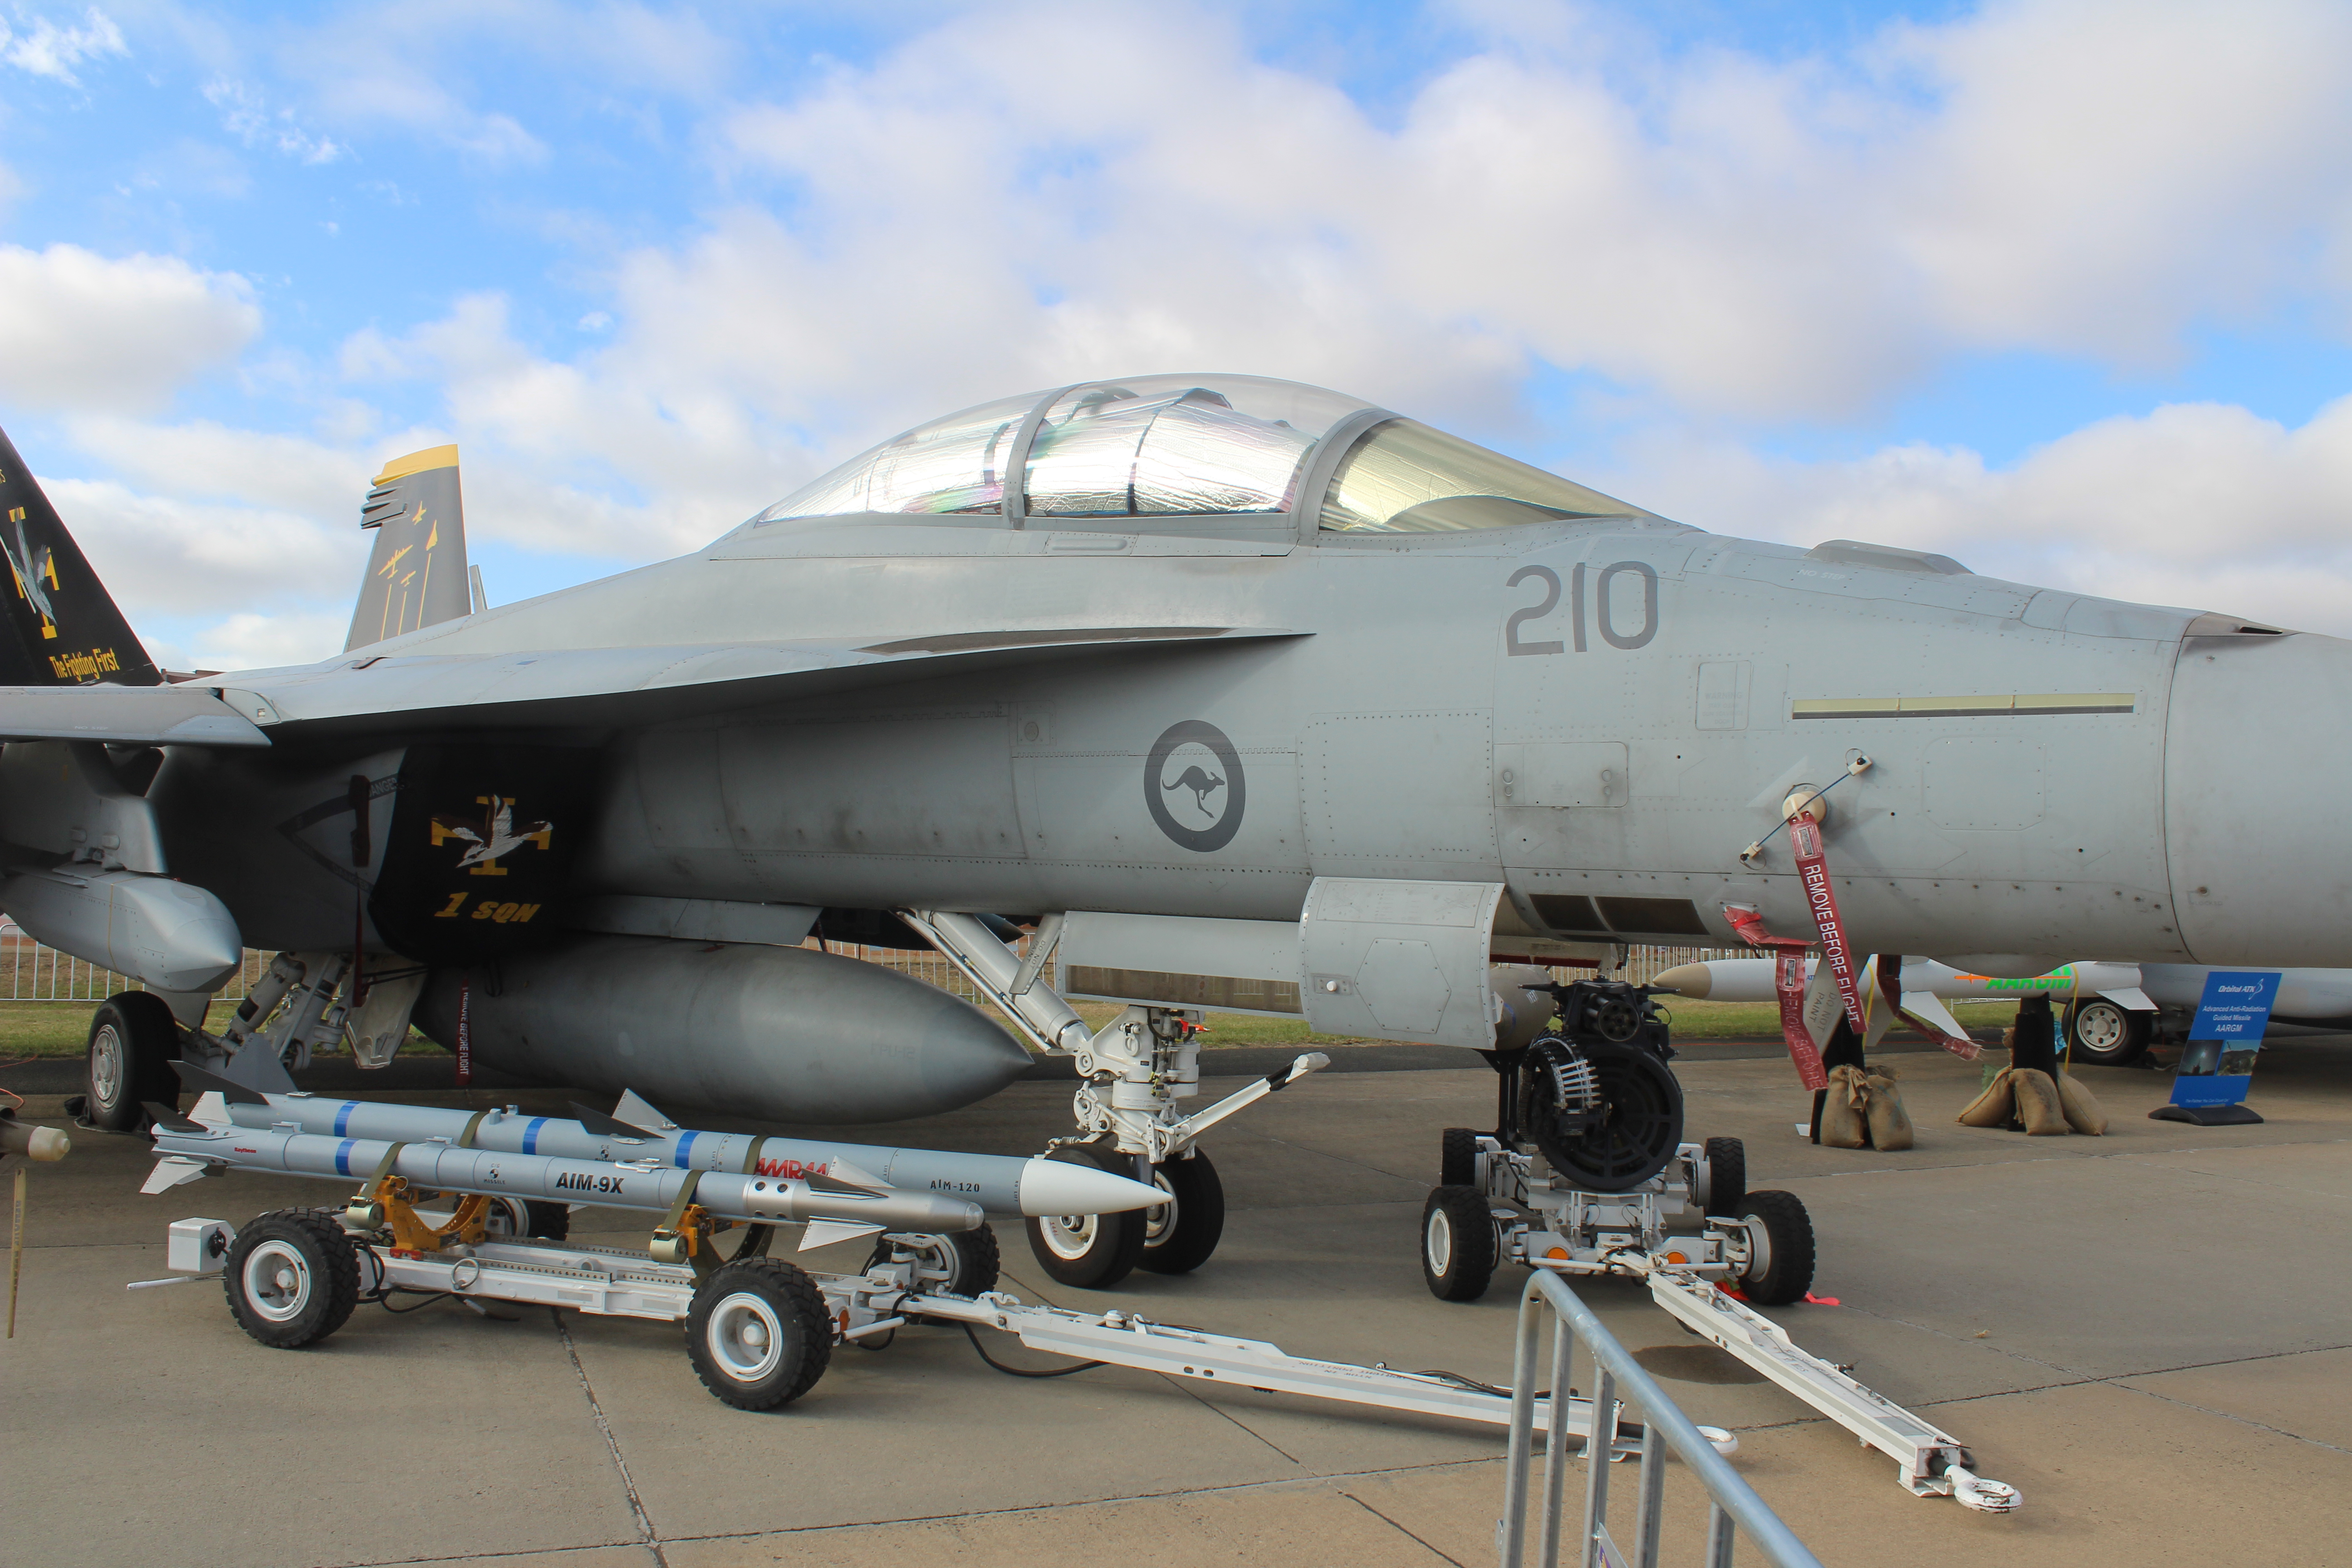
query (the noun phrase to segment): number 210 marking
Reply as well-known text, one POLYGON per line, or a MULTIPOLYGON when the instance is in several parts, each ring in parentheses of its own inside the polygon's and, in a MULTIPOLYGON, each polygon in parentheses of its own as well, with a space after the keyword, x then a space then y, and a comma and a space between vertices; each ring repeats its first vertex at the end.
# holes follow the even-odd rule
MULTIPOLYGON (((1599 570, 1592 590, 1592 618, 1604 643, 1622 650, 1639 649, 1653 640, 1659 627, 1659 581, 1655 570, 1643 562, 1631 561, 1613 563, 1599 570), (1619 575, 1637 574, 1642 584, 1642 621, 1639 630, 1629 635, 1618 631, 1613 616, 1612 587, 1619 575)), ((1559 574, 1547 566, 1531 565, 1519 568, 1507 580, 1507 588, 1535 581, 1545 585, 1544 596, 1538 603, 1515 609, 1506 622, 1506 649, 1509 656, 1553 655, 1566 651, 1560 640, 1524 641, 1519 634, 1522 626, 1550 615, 1559 605, 1563 589, 1559 574)), ((1587 652, 1587 567, 1580 563, 1571 568, 1569 588, 1570 635, 1576 653, 1587 652)))

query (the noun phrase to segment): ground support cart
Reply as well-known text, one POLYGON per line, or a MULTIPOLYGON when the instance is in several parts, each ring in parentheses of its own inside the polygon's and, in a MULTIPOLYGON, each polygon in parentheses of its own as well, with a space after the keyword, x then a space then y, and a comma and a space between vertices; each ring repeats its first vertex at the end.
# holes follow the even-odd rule
POLYGON ((2022 1500, 2016 1489, 1975 1475, 1973 1457, 1958 1439, 1792 1343, 1786 1331, 1748 1304, 1784 1305, 1806 1299, 1814 1272, 1814 1241, 1808 1215, 1792 1193, 1746 1191, 1743 1146, 1736 1138, 1680 1144, 1666 1168, 1629 1192, 1580 1191, 1551 1172, 1541 1153, 1523 1152, 1467 1129, 1449 1129, 1444 1136, 1441 1176, 1423 1207, 1423 1246, 1424 1278, 1440 1299, 1466 1301, 1483 1294, 1497 1264, 1507 1261, 1567 1275, 1614 1275, 1644 1280, 1654 1301, 1692 1333, 1718 1346, 1896 1462, 1900 1483, 1918 1496, 1951 1496, 1973 1511, 2009 1512, 2022 1500))

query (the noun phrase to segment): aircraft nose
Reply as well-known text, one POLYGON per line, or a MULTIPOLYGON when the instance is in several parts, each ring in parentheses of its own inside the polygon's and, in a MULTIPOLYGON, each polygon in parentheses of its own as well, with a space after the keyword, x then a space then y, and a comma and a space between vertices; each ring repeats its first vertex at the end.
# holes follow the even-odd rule
POLYGON ((2184 943, 2198 963, 2352 967, 2352 812, 2345 804, 2352 763, 2352 642, 2308 633, 2189 637, 2180 645, 2170 701, 2165 752, 2167 847, 2174 907, 2184 943))

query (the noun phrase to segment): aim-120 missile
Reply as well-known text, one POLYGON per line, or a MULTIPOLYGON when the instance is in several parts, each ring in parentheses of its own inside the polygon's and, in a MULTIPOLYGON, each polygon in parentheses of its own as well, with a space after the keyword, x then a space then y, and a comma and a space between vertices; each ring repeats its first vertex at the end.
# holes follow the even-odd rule
MULTIPOLYGON (((461 1152, 475 1151, 664 1168, 672 1178, 692 1170, 789 1183, 846 1173, 908 1196, 937 1195, 1000 1217, 1114 1213, 1157 1205, 1166 1199, 1156 1188, 1086 1164, 1053 1160, 865 1145, 680 1129, 632 1093, 615 1108, 625 1121, 576 1106, 577 1119, 530 1116, 510 1107, 484 1111, 331 1099, 304 1094, 262 1094, 181 1062, 174 1064, 191 1089, 221 1094, 228 1119, 238 1128, 290 1130, 328 1139, 441 1145, 461 1152)), ((594 1204, 618 1202, 594 1193, 568 1190, 527 1195, 594 1204)), ((908 1226, 901 1227, 926 1231, 965 1226, 908 1226)), ((714 1190, 707 1178, 697 1197, 714 1190)))

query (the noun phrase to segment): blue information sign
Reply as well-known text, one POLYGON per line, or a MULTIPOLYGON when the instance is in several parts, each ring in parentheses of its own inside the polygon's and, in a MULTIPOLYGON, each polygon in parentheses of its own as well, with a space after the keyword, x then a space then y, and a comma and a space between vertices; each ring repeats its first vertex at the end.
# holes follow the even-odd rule
POLYGON ((2243 1101, 2282 977, 2279 972, 2215 972, 2210 973, 2177 1070, 2170 1104, 2185 1108, 2235 1106, 2243 1101))

